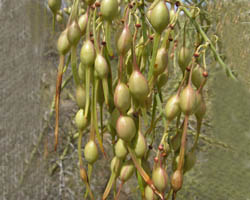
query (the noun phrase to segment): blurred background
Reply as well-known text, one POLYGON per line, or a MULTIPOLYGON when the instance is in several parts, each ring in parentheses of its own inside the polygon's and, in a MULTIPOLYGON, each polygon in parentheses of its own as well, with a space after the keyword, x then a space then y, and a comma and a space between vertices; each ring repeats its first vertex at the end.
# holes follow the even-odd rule
MULTIPOLYGON (((16 200, 83 199, 85 189, 78 173, 76 142, 68 136, 76 132, 73 120, 77 108, 72 98, 73 88, 72 79, 62 92, 59 148, 57 153, 52 152, 53 146, 54 114, 51 118, 51 104, 55 90, 56 74, 59 56, 56 50, 56 43, 59 32, 64 28, 58 23, 56 27, 56 33, 52 34, 52 14, 48 9, 46 0, 0 0, 0 139, 0 200, 16 200)), ((236 82, 227 77, 218 65, 213 60, 209 64, 209 81, 206 87, 208 111, 206 115, 197 156, 198 160, 194 168, 185 175, 183 188, 178 194, 177 199, 194 200, 250 200, 250 192, 249 188, 250 180, 250 70, 250 2, 237 0, 207 1, 210 7, 212 31, 219 36, 219 48, 226 63, 231 67, 238 78, 236 82)), ((109 161, 100 156, 94 167, 92 185, 96 199, 100 199, 110 174, 109 163, 113 153, 109 152, 109 161)), ((139 191, 136 187, 136 180, 132 179, 124 186, 120 199, 139 199, 139 191)), ((110 139, 108 135, 105 144, 107 149, 110 143, 110 139)), ((195 128, 191 122, 189 133, 195 128)))

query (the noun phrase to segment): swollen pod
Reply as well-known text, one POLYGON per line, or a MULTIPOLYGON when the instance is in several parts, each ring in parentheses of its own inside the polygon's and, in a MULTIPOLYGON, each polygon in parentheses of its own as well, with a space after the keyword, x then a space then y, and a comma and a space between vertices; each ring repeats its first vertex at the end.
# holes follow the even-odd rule
POLYGON ((58 9, 59 11, 61 7, 61 0, 48 0, 48 5, 51 10, 54 14, 57 13, 58 9))
POLYGON ((192 74, 192 82, 198 90, 198 88, 199 88, 201 84, 205 79, 205 77, 203 75, 204 69, 198 65, 193 69, 192 74))
POLYGON ((128 153, 127 146, 126 148, 126 143, 120 138, 115 145, 115 153, 116 157, 121 158, 119 159, 124 159, 128 153))
POLYGON ((107 62, 105 58, 100 54, 99 53, 96 57, 95 62, 95 70, 97 74, 97 76, 101 79, 106 78, 108 75, 109 70, 107 62))
POLYGON ((122 182, 126 182, 133 174, 135 170, 134 164, 132 160, 128 160, 130 161, 126 161, 122 166, 120 172, 119 178, 122 182))
POLYGON ((179 94, 174 94, 176 95, 171 96, 169 100, 167 102, 165 108, 165 114, 168 121, 171 121, 181 112, 179 104, 180 99, 178 95, 179 94))
POLYGON ((181 46, 181 48, 178 55, 178 62, 179 66, 184 74, 186 68, 189 64, 191 60, 191 53, 189 49, 183 46, 182 48, 181 46))
POLYGON ((60 54, 64 55, 69 51, 71 46, 67 36, 68 29, 65 29, 60 35, 57 42, 57 49, 60 54))
POLYGON ((82 85, 78 85, 76 89, 76 101, 79 108, 83 108, 85 107, 86 95, 85 89, 82 85))
POLYGON ((166 68, 167 68, 168 60, 168 54, 166 49, 164 48, 160 48, 157 52, 156 59, 153 72, 155 76, 157 76, 162 73, 163 73, 166 68))
POLYGON ((117 120, 116 129, 118 136, 126 142, 130 142, 134 137, 136 133, 136 127, 134 121, 131 117, 127 116, 125 116, 121 115, 117 120))
POLYGON ((119 54, 124 55, 126 54, 131 47, 132 43, 132 36, 130 30, 128 26, 125 26, 118 39, 117 44, 117 49, 119 54))
POLYGON ((152 180, 155 186, 158 190, 162 192, 167 188, 168 180, 168 176, 165 170, 161 167, 157 167, 157 168, 153 170, 152 176, 152 180))
POLYGON ((134 149, 135 153, 138 158, 142 158, 144 155, 147 149, 147 145, 146 140, 143 134, 139 131, 134 141, 134 149))
POLYGON ((105 20, 111 21, 117 16, 118 12, 118 1, 116 0, 102 0, 101 3, 101 8, 100 8, 102 15, 103 16, 105 20))
POLYGON ((69 26, 67 35, 68 37, 68 39, 71 44, 72 45, 76 45, 79 41, 81 37, 82 33, 77 21, 75 19, 70 26, 69 26))
POLYGON ((84 153, 86 161, 90 164, 93 164, 98 158, 98 149, 96 143, 92 140, 90 140, 85 146, 84 153))
POLYGON ((80 55, 80 59, 82 63, 86 66, 92 66, 94 64, 95 60, 95 49, 93 44, 90 40, 86 40, 83 45, 81 49, 80 55))
POLYGON ((88 121, 84 114, 84 110, 82 109, 80 109, 77 113, 75 117, 75 122, 78 129, 82 131, 83 130, 87 127, 88 121))
POLYGON ((182 112, 186 115, 190 115, 194 113, 197 107, 197 97, 196 93, 193 88, 189 85, 187 85, 183 90, 180 95, 180 105, 179 103, 182 112))
POLYGON ((114 103, 117 109, 124 113, 125 112, 130 108, 131 100, 131 98, 129 89, 125 83, 120 82, 116 87, 114 94, 114 103))

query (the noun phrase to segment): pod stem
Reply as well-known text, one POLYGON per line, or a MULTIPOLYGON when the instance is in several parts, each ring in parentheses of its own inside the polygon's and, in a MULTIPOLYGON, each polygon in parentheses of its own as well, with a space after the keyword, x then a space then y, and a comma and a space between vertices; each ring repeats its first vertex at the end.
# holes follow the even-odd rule
POLYGON ((57 14, 53 13, 52 26, 52 33, 55 34, 55 27, 56 15, 57 14))
POLYGON ((202 119, 198 119, 200 120, 197 120, 197 134, 196 135, 194 144, 191 150, 192 152, 197 148, 198 142, 199 137, 202 123, 202 119))
MULTIPOLYGON (((142 199, 145 199, 145 195, 143 181, 142 176, 140 174, 138 170, 136 170, 137 178, 137 179, 141 193, 142 199)), ((140 164, 141 166, 141 159, 138 160, 140 164)))
POLYGON ((80 79, 77 71, 77 54, 76 56, 77 50, 77 46, 75 45, 74 44, 71 48, 71 62, 72 72, 74 80, 74 81, 77 87, 80 83, 80 79))
POLYGON ((86 86, 86 96, 85 111, 85 117, 89 116, 88 115, 90 103, 90 90, 89 92, 90 88, 91 70, 92 70, 90 66, 86 66, 85 76, 86 86))
POLYGON ((189 116, 187 115, 185 115, 184 124, 182 136, 181 142, 181 146, 179 156, 180 154, 180 161, 179 159, 177 170, 182 170, 184 163, 184 157, 185 153, 186 141, 187 134, 188 120, 189 116))
POLYGON ((97 8, 95 8, 93 16, 93 32, 94 40, 94 44, 96 51, 97 55, 98 55, 100 51, 97 38, 96 31, 96 14, 97 8))
POLYGON ((123 80, 123 61, 124 63, 123 59, 124 61, 124 56, 122 55, 120 55, 119 60, 119 72, 118 79, 119 77, 119 82, 122 82, 123 80))
MULTIPOLYGON (((93 168, 93 165, 92 164, 88 164, 88 182, 90 182, 92 172, 93 168)), ((87 199, 88 194, 92 193, 91 192, 91 188, 89 187, 87 187, 86 190, 84 198, 87 199)))
POLYGON ((148 175, 141 166, 138 159, 135 154, 134 150, 130 147, 130 144, 127 145, 129 146, 127 146, 131 157, 135 165, 135 166, 146 183, 150 186, 154 193, 158 195, 160 198, 162 200, 164 199, 162 194, 156 189, 152 181, 148 175))
POLYGON ((133 69, 139 71, 140 71, 139 67, 137 63, 135 50, 136 46, 136 41, 138 30, 138 28, 136 28, 133 39, 132 51, 133 55, 133 69))
POLYGON ((87 11, 87 27, 86 32, 87 36, 87 40, 90 40, 90 26, 91 20, 90 20, 92 12, 91 11, 90 6, 88 6, 87 11))
POLYGON ((108 199, 107 198, 109 193, 116 178, 116 173, 114 172, 112 172, 107 185, 105 190, 103 194, 102 200, 108 199))
POLYGON ((171 188, 170 191, 169 191, 167 196, 165 200, 168 200, 170 196, 172 191, 174 190, 171 188))
POLYGON ((166 32, 163 39, 161 47, 162 48, 168 49, 169 47, 169 42, 170 44, 169 39, 169 38, 171 30, 171 28, 169 27, 166 32))
POLYGON ((107 77, 106 77, 102 79, 102 82, 104 94, 105 103, 109 108, 109 90, 107 77))
POLYGON ((60 100, 61 86, 63 73, 64 61, 64 55, 60 55, 60 59, 58 69, 56 85, 56 89, 55 102, 55 110, 56 116, 55 129, 54 136, 55 134, 55 139, 54 148, 56 152, 58 141, 58 137, 59 121, 59 106, 60 100))
POLYGON ((153 74, 154 67, 156 59, 156 57, 160 41, 161 36, 162 35, 156 32, 155 33, 153 47, 153 51, 151 60, 149 70, 149 81, 152 78, 153 74))
POLYGON ((97 136, 97 140, 99 144, 101 150, 105 158, 107 158, 107 156, 104 149, 103 145, 103 141, 99 131, 98 123, 97 110, 97 98, 98 92, 99 80, 96 79, 95 81, 96 83, 94 87, 95 87, 94 91, 95 91, 93 95, 94 95, 94 103, 93 101, 94 107, 94 113, 92 113, 94 116, 94 121, 95 131, 97 136))
POLYGON ((119 186, 118 192, 117 193, 114 199, 117 200, 119 200, 119 196, 122 188, 124 184, 123 180, 119 186))
POLYGON ((112 50, 110 37, 111 31, 111 26, 112 22, 108 21, 106 21, 105 28, 105 36, 107 47, 108 52, 109 56, 111 56, 112 58, 113 54, 113 50, 112 50))

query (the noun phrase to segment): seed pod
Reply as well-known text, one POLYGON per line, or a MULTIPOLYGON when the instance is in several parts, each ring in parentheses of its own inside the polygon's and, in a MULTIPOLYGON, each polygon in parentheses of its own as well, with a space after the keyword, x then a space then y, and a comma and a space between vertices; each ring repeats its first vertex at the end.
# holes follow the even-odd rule
POLYGON ((57 42, 57 49, 60 54, 65 55, 70 49, 70 43, 67 36, 68 29, 65 29, 60 35, 57 42))
POLYGON ((111 21, 117 16, 118 12, 118 5, 119 7, 117 0, 102 0, 101 3, 101 8, 100 8, 102 15, 103 16, 105 20, 111 21))
POLYGON ((62 15, 57 13, 56 16, 56 20, 58 23, 62 23, 63 21, 63 16, 62 15))
POLYGON ((166 49, 164 48, 159 48, 157 52, 156 59, 153 72, 154 74, 154 76, 158 76, 160 74, 164 72, 164 71, 167 67, 168 61, 168 54, 166 49))
POLYGON ((94 64, 95 60, 95 49, 93 44, 90 40, 86 40, 83 45, 81 49, 80 55, 80 59, 82 63, 86 66, 92 66, 94 64))
POLYGON ((80 107, 78 108, 83 108, 85 107, 86 95, 85 89, 82 85, 78 85, 76 89, 76 99, 77 105, 80 107))
POLYGON ((204 100, 200 94, 201 98, 201 100, 199 104, 198 103, 197 108, 195 112, 195 117, 196 115, 197 120, 202 120, 206 112, 206 105, 204 100))
POLYGON ((125 142, 121 139, 119 139, 115 145, 115 153, 116 157, 121 158, 119 159, 124 159, 127 155, 128 153, 127 148, 125 142))
POLYGON ((142 158, 144 155, 147 149, 147 144, 144 136, 139 130, 138 133, 135 139, 134 140, 133 145, 134 143, 134 149, 135 153, 138 158, 142 158))
POLYGON ((165 108, 165 113, 166 117, 169 122, 173 120, 179 113, 180 115, 181 109, 180 111, 180 107, 179 105, 180 99, 178 95, 179 94, 174 94, 176 95, 171 96, 167 102, 165 108))
POLYGON ((192 82, 198 90, 198 88, 199 88, 201 84, 204 80, 205 79, 203 75, 204 69, 198 65, 193 69, 192 74, 192 82))
POLYGON ((74 20, 70 26, 69 26, 67 35, 68 39, 71 44, 72 45, 76 45, 79 41, 81 37, 81 34, 82 36, 81 30, 76 20, 74 20))
POLYGON ((185 155, 184 170, 183 169, 184 173, 192 169, 194 166, 196 162, 196 156, 195 151, 191 151, 189 152, 185 155))
POLYGON ((184 71, 185 73, 186 68, 189 64, 191 60, 191 53, 189 49, 183 46, 182 46, 179 52, 178 57, 178 62, 179 66, 184 74, 184 71))
POLYGON ((173 148, 175 152, 180 148, 181 142, 181 135, 179 132, 178 134, 172 137, 171 138, 171 142, 172 148, 173 148))
POLYGON ((103 79, 107 77, 108 75, 109 70, 107 62, 105 58, 100 54, 99 53, 96 57, 95 62, 95 70, 97 74, 97 76, 101 79, 103 79))
POLYGON ((148 92, 149 94, 149 89, 147 81, 143 75, 138 71, 134 70, 132 74, 129 79, 129 87, 130 91, 135 99, 140 102, 144 102, 147 98, 148 92))
POLYGON ((146 200, 156 200, 157 198, 157 197, 149 185, 147 185, 145 189, 145 196, 146 200))
POLYGON ((124 113, 125 112, 130 108, 131 100, 131 98, 129 89, 125 83, 120 82, 116 87, 114 94, 114 103, 117 109, 124 113))
POLYGON ((186 115, 190 115, 194 113, 196 109, 197 105, 197 97, 196 93, 193 88, 189 85, 187 85, 183 90, 180 95, 180 102, 179 104, 182 112, 186 115))
POLYGON ((86 30, 87 26, 87 21, 88 23, 87 19, 88 21, 87 13, 85 13, 85 14, 80 16, 78 22, 78 24, 82 34, 84 34, 86 30))
POLYGON ((161 88, 167 83, 169 75, 168 70, 165 70, 165 72, 159 75, 157 79, 157 83, 156 83, 159 89, 161 88))
POLYGON ((128 26, 125 26, 119 37, 119 38, 117 42, 117 49, 119 54, 121 55, 125 55, 131 47, 132 43, 132 38, 130 30, 128 26))
POLYGON ((160 1, 152 10, 150 16, 150 22, 157 33, 162 33, 165 28, 166 28, 169 23, 169 11, 167 7, 165 2, 164 1, 160 1))
POLYGON ((153 170, 152 176, 152 180, 155 186, 158 190, 162 192, 167 188, 168 180, 168 176, 165 170, 161 167, 157 167, 157 168, 153 170))
POLYGON ((183 182, 183 175, 181 171, 182 170, 176 170, 173 174, 171 181, 171 184, 174 191, 175 192, 179 191, 181 189, 183 182))
POLYGON ((88 122, 86 117, 84 115, 84 110, 82 109, 80 109, 77 113, 75 117, 75 121, 76 125, 79 130, 84 130, 87 126, 88 122))
POLYGON ((115 158, 114 156, 111 162, 110 168, 111 172, 113 172, 117 174, 117 176, 118 176, 120 169, 121 165, 120 167, 121 164, 119 163, 121 163, 118 157, 115 156, 115 158))
POLYGON ((51 10, 55 15, 59 9, 60 11, 61 5, 61 0, 48 0, 48 5, 51 10))
POLYGON ((90 140, 85 146, 84 153, 86 161, 90 164, 93 164, 98 158, 98 149, 96 143, 92 140, 90 140))
POLYGON ((131 117, 127 116, 120 116, 117 121, 116 128, 116 129, 118 136, 126 142, 130 142, 134 137, 136 133, 136 127, 134 121, 131 117))
POLYGON ((135 168, 132 160, 130 160, 126 162, 122 165, 120 172, 119 178, 122 182, 126 182, 133 174, 135 170, 135 168))

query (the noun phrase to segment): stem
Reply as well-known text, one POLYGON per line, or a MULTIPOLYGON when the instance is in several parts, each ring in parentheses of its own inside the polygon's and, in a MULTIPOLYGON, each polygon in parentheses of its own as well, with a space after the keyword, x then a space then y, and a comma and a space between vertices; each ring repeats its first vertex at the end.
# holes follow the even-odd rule
POLYGON ((197 121, 197 134, 196 135, 194 144, 191 150, 192 151, 193 151, 197 148, 198 142, 199 137, 202 123, 202 119, 198 120, 197 121))
POLYGON ((111 31, 111 26, 112 22, 107 21, 105 25, 105 36, 107 47, 108 52, 109 56, 111 56, 112 58, 113 54, 113 50, 112 50, 110 37, 111 31))
POLYGON ((105 103, 108 107, 109 105, 109 90, 107 77, 106 77, 102 79, 102 82, 104 94, 105 103))
POLYGON ((231 70, 224 62, 221 58, 217 51, 216 50, 215 46, 213 45, 211 41, 206 34, 202 29, 200 25, 193 19, 191 14, 188 10, 188 9, 182 6, 181 7, 181 8, 185 14, 189 17, 190 20, 194 25, 197 30, 201 35, 205 41, 209 43, 209 46, 213 53, 216 59, 224 70, 226 71, 227 75, 233 79, 233 80, 237 80, 237 79, 234 74, 233 74, 231 70))
POLYGON ((120 183, 118 191, 114 199, 117 200, 119 200, 119 196, 123 185, 124 185, 124 182, 121 182, 121 185, 120 183))
POLYGON ((85 74, 86 78, 85 77, 86 85, 86 96, 85 111, 85 117, 89 116, 88 115, 90 103, 90 90, 89 92, 90 88, 90 80, 91 72, 91 68, 90 66, 86 66, 86 70, 85 74))
POLYGON ((55 34, 55 27, 56 15, 57 14, 53 13, 52 26, 52 31, 53 29, 52 33, 55 34))
POLYGON ((123 60, 124 56, 122 55, 120 55, 119 60, 119 72, 118 79, 119 77, 119 82, 122 82, 123 80, 123 60))
POLYGON ((115 179, 116 179, 116 173, 114 172, 112 172, 109 180, 105 190, 103 194, 102 200, 105 200, 108 196, 109 193, 111 189, 115 179))
POLYGON ((169 46, 169 38, 171 30, 171 28, 168 28, 163 39, 163 41, 161 47, 162 48, 163 48, 167 49, 169 46))
POLYGON ((59 115, 59 106, 60 100, 61 86, 63 73, 64 61, 64 55, 60 55, 60 59, 58 69, 57 77, 56 88, 55 105, 56 118, 55 127, 55 131, 54 133, 55 137, 55 141, 54 146, 56 152, 58 141, 58 137, 59 115))
POLYGON ((71 64, 72 70, 74 81, 77 87, 80 83, 80 80, 77 69, 77 54, 76 56, 77 50, 77 46, 75 45, 74 44, 71 48, 71 64))
POLYGON ((97 38, 96 33, 96 19, 95 21, 96 17, 96 14, 97 8, 95 8, 93 16, 93 31, 94 41, 94 45, 96 50, 96 54, 98 55, 100 50, 99 49, 97 38))

